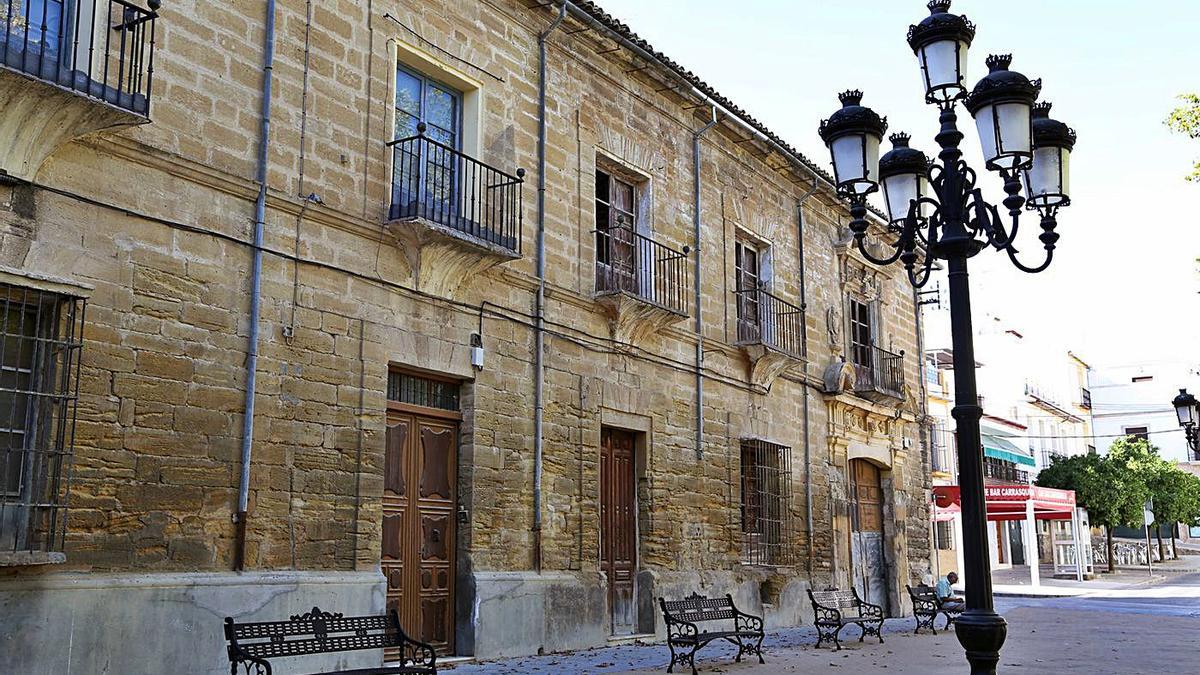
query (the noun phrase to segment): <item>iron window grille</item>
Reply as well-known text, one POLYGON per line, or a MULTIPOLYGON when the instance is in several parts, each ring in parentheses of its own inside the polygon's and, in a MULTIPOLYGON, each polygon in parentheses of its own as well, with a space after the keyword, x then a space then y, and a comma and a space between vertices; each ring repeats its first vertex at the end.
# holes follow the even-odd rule
POLYGON ((761 440, 742 440, 740 452, 742 559, 745 564, 768 566, 787 566, 793 564, 795 533, 791 503, 791 448, 761 440))
POLYGON ((397 371, 390 371, 388 379, 387 399, 392 401, 456 412, 460 410, 460 389, 458 383, 428 378, 397 371))
POLYGON ((0 552, 48 554, 61 552, 64 548, 77 406, 85 301, 81 298, 7 284, 0 284, 0 473, 0 552))

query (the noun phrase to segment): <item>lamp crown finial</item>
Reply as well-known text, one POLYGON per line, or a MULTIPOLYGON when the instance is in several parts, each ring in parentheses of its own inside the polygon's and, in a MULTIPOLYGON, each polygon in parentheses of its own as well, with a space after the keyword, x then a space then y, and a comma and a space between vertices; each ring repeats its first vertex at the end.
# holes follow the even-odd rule
POLYGON ((998 70, 1008 70, 1012 60, 1012 54, 994 54, 988 56, 985 62, 988 67, 990 72, 994 72, 998 70))
POLYGON ((927 3, 927 8, 930 10, 931 14, 947 13, 951 5, 951 0, 932 0, 927 3))
POLYGON ((888 138, 892 142, 894 147, 909 147, 910 135, 902 131, 893 134, 888 138))
POLYGON ((844 106, 860 105, 863 94, 862 90, 853 89, 841 92, 838 96, 839 100, 844 106))
POLYGON ((1053 103, 1047 101, 1043 101, 1034 104, 1032 108, 1032 116, 1035 118, 1048 118, 1053 103))

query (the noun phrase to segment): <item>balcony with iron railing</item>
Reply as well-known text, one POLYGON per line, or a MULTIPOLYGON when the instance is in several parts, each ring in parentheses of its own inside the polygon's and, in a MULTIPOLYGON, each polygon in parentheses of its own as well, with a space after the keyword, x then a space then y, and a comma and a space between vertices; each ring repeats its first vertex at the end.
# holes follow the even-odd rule
POLYGON ((856 357, 854 364, 855 370, 855 393, 871 395, 877 394, 895 398, 903 398, 905 381, 903 363, 904 352, 894 353, 872 344, 868 349, 856 348, 851 351, 856 357))
POLYGON ((1000 481, 1014 483, 1027 484, 1031 481, 1029 472, 1017 468, 1016 464, 1002 460, 995 459, 991 457, 984 457, 984 477, 1000 481))
POLYGON ((955 474, 955 469, 953 449, 953 436, 940 426, 934 426, 930 432, 930 440, 931 468, 933 472, 950 475, 955 474))
POLYGON ((736 319, 736 343, 746 351, 752 362, 752 381, 766 387, 780 374, 803 359, 803 347, 805 314, 803 308, 786 301, 762 288, 749 288, 735 291, 736 319))
POLYGON ((146 8, 126 0, 0 0, 0 128, 14 130, 0 146, 0 169, 13 176, 30 180, 46 157, 67 142, 90 133, 148 122, 153 81, 157 10, 161 0, 147 0, 146 8))
POLYGON ((610 316, 614 339, 627 343, 637 341, 646 335, 688 317, 688 246, 678 250, 637 231, 621 219, 615 226, 593 230, 596 244, 595 277, 596 299, 610 316))
POLYGON ((392 152, 392 194, 387 227, 396 235, 421 289, 439 295, 450 295, 461 284, 487 268, 520 257, 522 233, 524 169, 508 173, 425 135, 426 124, 417 125, 418 135, 388 142, 392 152))

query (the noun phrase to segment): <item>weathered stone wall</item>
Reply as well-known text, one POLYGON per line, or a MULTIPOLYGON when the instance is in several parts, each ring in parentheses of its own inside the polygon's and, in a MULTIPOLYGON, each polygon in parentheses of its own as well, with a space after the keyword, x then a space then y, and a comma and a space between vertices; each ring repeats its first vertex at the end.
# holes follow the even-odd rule
MULTIPOLYGON (((843 247, 845 214, 825 184, 803 204, 805 298, 801 298, 798 203, 813 179, 726 123, 703 136, 702 241, 692 237, 692 135, 707 116, 642 72, 596 33, 550 37, 546 194, 546 304, 543 569, 599 586, 599 444, 602 425, 641 429, 646 440, 639 476, 639 564, 653 590, 730 590, 780 624, 799 620, 802 586, 849 583, 847 463, 861 445, 886 472, 891 594, 900 609, 903 586, 928 571, 927 463, 917 442, 915 394, 873 405, 851 394, 825 395, 822 375, 845 352, 845 296, 866 286, 878 301, 881 346, 904 352, 909 387, 920 377, 911 291, 902 278, 860 263, 843 247), (612 341, 608 317, 594 301, 594 170, 599 155, 643 176, 650 192, 641 215, 656 239, 700 258, 706 377, 702 456, 695 452, 695 336, 691 317, 628 344, 612 341), (753 382, 751 359, 736 342, 733 246, 740 232, 772 245, 772 292, 796 305, 807 302, 808 360, 765 385, 753 382), (792 499, 797 565, 776 573, 740 566, 739 441, 752 436, 792 447, 792 499), (813 533, 804 525, 811 501, 813 533)), ((537 37, 554 15, 516 2, 314 3, 304 146, 300 144, 305 3, 281 0, 276 56, 247 561, 253 569, 370 570, 379 567, 385 392, 389 364, 449 375, 464 380, 458 497, 470 516, 459 528, 460 566, 484 585, 499 574, 533 567, 533 378, 537 149, 537 37), (396 59, 477 87, 467 100, 476 129, 463 140, 467 152, 506 172, 525 167, 523 257, 471 277, 442 298, 421 291, 411 256, 383 226, 390 193, 391 88, 396 59), (487 366, 477 373, 469 365, 470 334, 482 336, 487 366), (303 204, 310 191, 323 203, 303 204)), ((53 274, 95 286, 88 307, 66 569, 121 572, 229 570, 232 558, 248 334, 248 298, 263 19, 257 5, 198 3, 163 11, 151 125, 72 143, 46 161, 35 182, 54 188, 0 187, 0 265, 53 274)), ((475 645, 501 644, 479 625, 475 645)))

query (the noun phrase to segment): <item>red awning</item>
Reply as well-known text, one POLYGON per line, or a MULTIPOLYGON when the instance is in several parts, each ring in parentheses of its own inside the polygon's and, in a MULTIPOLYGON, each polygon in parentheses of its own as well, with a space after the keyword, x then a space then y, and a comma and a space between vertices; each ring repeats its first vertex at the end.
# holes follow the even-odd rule
MULTIPOLYGON (((1035 520, 1071 520, 1075 505, 1075 495, 1073 491, 1014 484, 985 484, 985 498, 988 521, 1009 521, 1026 519, 1026 502, 1032 502, 1035 520)), ((934 500, 934 521, 948 520, 961 510, 960 486, 935 486, 933 490, 934 500)))

